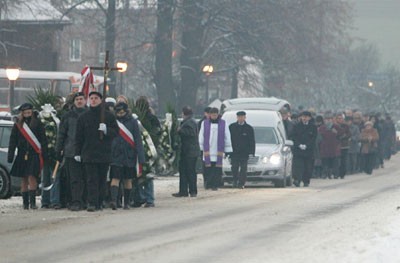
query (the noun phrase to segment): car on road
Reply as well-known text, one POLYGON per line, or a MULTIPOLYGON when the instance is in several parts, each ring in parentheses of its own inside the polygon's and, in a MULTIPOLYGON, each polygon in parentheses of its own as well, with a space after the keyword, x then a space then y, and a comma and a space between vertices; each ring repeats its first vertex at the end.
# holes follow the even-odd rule
MULTIPOLYGON (((248 161, 247 180, 247 185, 258 184, 264 182, 272 182, 277 187, 284 187, 292 185, 292 156, 291 147, 294 143, 290 140, 287 140, 283 123, 282 118, 279 112, 271 110, 245 110, 246 114, 246 122, 254 128, 256 144, 256 149, 255 156, 251 156, 248 161)), ((224 183, 232 183, 233 179, 231 169, 230 158, 224 158, 223 163, 223 179, 224 183)), ((232 111, 227 111, 223 114, 222 118, 229 124, 236 122, 236 110, 232 111)))
POLYGON ((10 177, 10 172, 12 165, 7 162, 8 148, 11 131, 13 126, 14 122, 7 120, 0 120, 0 199, 5 199, 11 197, 14 193, 18 191, 20 186, 20 179, 15 177, 10 177))

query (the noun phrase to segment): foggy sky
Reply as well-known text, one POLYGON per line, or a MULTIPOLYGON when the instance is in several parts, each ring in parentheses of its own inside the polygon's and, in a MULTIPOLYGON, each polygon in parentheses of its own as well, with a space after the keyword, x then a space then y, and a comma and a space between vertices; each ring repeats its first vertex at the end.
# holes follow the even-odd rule
POLYGON ((382 56, 381 61, 382 66, 388 63, 400 67, 400 0, 351 0, 354 4, 355 10, 354 25, 356 29, 353 33, 353 35, 369 42, 376 44, 382 56))

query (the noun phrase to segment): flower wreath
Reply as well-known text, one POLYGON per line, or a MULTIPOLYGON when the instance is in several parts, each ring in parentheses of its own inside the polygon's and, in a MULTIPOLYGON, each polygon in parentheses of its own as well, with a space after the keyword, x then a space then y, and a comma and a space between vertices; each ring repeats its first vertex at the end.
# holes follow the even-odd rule
POLYGON ((47 143, 49 161, 51 166, 54 166, 56 161, 56 156, 55 147, 57 136, 58 124, 59 126, 60 121, 56 115, 56 111, 55 110, 51 104, 46 104, 42 106, 41 105, 42 111, 39 112, 39 118, 43 125, 44 125, 45 133, 47 139, 48 145, 47 143))

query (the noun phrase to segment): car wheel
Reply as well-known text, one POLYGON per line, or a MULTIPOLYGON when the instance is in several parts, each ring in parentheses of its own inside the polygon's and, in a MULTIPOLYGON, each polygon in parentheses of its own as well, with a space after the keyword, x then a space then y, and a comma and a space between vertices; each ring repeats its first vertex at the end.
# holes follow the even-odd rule
POLYGON ((286 178, 283 179, 274 181, 274 186, 277 188, 285 188, 286 186, 286 178))
POLYGON ((11 194, 10 183, 11 180, 9 175, 8 174, 4 169, 0 167, 0 199, 4 199, 9 198, 11 194))

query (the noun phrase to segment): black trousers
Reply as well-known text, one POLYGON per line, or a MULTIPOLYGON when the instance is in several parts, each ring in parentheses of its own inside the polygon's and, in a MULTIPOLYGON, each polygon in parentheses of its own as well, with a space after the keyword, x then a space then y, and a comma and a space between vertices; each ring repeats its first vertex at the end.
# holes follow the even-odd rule
POLYGON ((109 164, 99 163, 84 163, 84 166, 87 179, 87 201, 89 206, 94 206, 98 209, 100 209, 105 195, 106 185, 106 181, 109 164))
POLYGON ((180 157, 179 168, 179 174, 180 178, 179 185, 179 193, 182 195, 188 195, 188 190, 190 194, 197 194, 197 178, 196 167, 197 157, 186 157, 181 155, 180 157))
POLYGON ((313 166, 314 160, 312 157, 294 156, 293 159, 293 164, 292 169, 293 177, 295 181, 299 182, 303 181, 304 184, 308 184, 310 183, 310 179, 312 175, 313 171, 313 166))
POLYGON ((329 157, 327 158, 322 158, 323 173, 323 177, 325 178, 327 177, 331 178, 332 173, 337 179, 339 172, 339 167, 340 157, 329 157))
POLYGON ((244 186, 246 182, 247 177, 247 173, 248 157, 232 157, 231 160, 231 169, 233 177, 233 183, 236 184, 238 183, 238 186, 244 186), (239 170, 240 168, 240 172, 239 170))
POLYGON ((348 153, 348 149, 341 149, 340 164, 339 173, 339 177, 344 178, 347 172, 347 167, 348 153))
POLYGON ((375 166, 376 154, 377 153, 370 153, 366 154, 362 154, 364 163, 363 171, 368 174, 372 174, 372 172, 375 166))
POLYGON ((70 192, 71 203, 74 204, 78 204, 82 206, 84 204, 84 200, 86 200, 86 197, 84 197, 84 194, 86 186, 86 181, 85 174, 83 170, 83 166, 82 163, 78 162, 73 158, 65 158, 65 163, 64 163, 69 184, 70 192))
POLYGON ((205 172, 207 180, 207 188, 217 188, 221 186, 222 178, 222 167, 218 167, 216 166, 216 162, 211 162, 211 166, 205 168, 204 172, 205 172))

